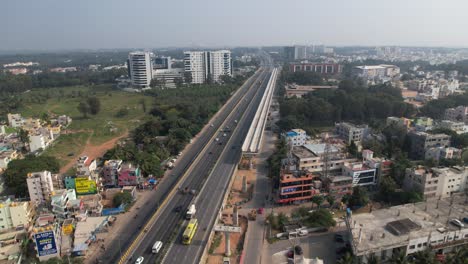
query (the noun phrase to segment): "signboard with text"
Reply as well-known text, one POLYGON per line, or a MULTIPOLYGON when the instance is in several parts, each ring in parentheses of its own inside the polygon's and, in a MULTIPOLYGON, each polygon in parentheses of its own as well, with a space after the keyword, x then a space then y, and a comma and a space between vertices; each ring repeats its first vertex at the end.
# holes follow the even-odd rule
POLYGON ((75 185, 76 193, 79 194, 96 194, 97 192, 97 187, 95 182, 86 178, 75 178, 75 185))
POLYGON ((34 235, 35 240, 38 254, 40 257, 55 254, 57 254, 57 248, 55 239, 53 231, 48 231, 44 232, 38 233, 34 235))

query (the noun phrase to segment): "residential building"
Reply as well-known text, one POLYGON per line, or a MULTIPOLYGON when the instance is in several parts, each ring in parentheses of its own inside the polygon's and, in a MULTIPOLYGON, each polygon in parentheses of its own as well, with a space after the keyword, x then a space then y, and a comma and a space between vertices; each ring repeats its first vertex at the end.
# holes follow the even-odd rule
POLYGON ((362 78, 366 80, 389 80, 397 76, 399 76, 400 72, 400 68, 394 65, 386 65, 382 64, 380 65, 376 65, 368 66, 370 65, 359 66, 355 66, 352 70, 352 74, 357 77, 362 78))
POLYGON ((324 180, 324 186, 329 195, 335 198, 335 200, 340 201, 343 196, 352 194, 353 186, 353 180, 351 177, 345 176, 331 176, 324 180))
POLYGON ((43 171, 41 172, 36 172, 28 173, 26 181, 28 186, 29 196, 31 201, 37 204, 42 204, 49 200, 54 190, 51 172, 49 171, 43 171))
POLYGON ((466 123, 462 122, 447 120, 441 120, 437 125, 438 128, 446 128, 451 130, 457 133, 463 133, 468 132, 468 131, 465 131, 465 124, 466 123))
POLYGON ((295 45, 294 48, 294 60, 300 60, 307 59, 307 47, 305 46, 299 45, 295 45))
POLYGON ((468 226, 458 227, 449 222, 453 219, 463 219, 466 215, 468 208, 465 195, 456 195, 442 200, 430 199, 425 202, 395 206, 385 209, 373 210, 368 213, 353 214, 349 213, 345 219, 346 226, 351 237, 351 247, 354 255, 363 263, 368 263, 368 259, 373 256, 385 263, 389 263, 393 255, 411 255, 420 251, 430 250, 439 255, 445 254, 452 251, 458 247, 466 247, 468 243, 468 226))
POLYGON ((93 160, 91 159, 87 156, 82 156, 78 158, 76 166, 77 176, 80 177, 89 177, 97 169, 97 165, 96 160, 93 160))
POLYGON ((307 135, 305 131, 301 129, 292 129, 292 130, 285 133, 284 136, 286 140, 286 142, 292 146, 302 146, 306 143, 307 137, 307 135))
POLYGON ((55 67, 57 68, 52 68, 48 70, 51 72, 63 73, 70 72, 76 72, 77 70, 77 68, 75 67, 55 67))
POLYGON ((445 114, 445 118, 452 121, 465 122, 463 123, 468 124, 468 106, 458 106, 458 107, 446 109, 445 114))
POLYGON ((395 125, 407 128, 408 129, 410 128, 412 124, 412 120, 404 117, 387 117, 386 121, 386 125, 395 125))
POLYGON ((319 190, 314 188, 314 183, 313 181, 314 177, 311 173, 297 172, 293 173, 281 171, 279 186, 279 192, 277 200, 277 203, 286 204, 290 203, 310 200, 313 196, 319 193, 319 190))
POLYGON ((429 169, 421 166, 417 166, 419 167, 406 169, 406 173, 404 181, 404 189, 408 191, 418 191, 426 198, 437 197, 441 198, 450 197, 453 193, 462 192, 468 189, 467 185, 468 171, 468 167, 461 167, 457 166, 449 168, 445 167, 439 168, 433 168, 429 169))
POLYGON ((2 170, 6 169, 10 161, 11 161, 18 158, 18 154, 16 150, 6 150, 0 152, 0 170, 2 170))
POLYGON ((30 152, 34 152, 43 150, 50 145, 51 142, 55 139, 54 136, 53 131, 49 130, 50 129, 40 127, 40 128, 34 130, 30 133, 29 138, 29 142, 30 152))
POLYGON ((435 147, 428 149, 425 153, 425 159, 428 160, 433 160, 438 161, 441 159, 457 159, 461 158, 462 150, 452 147, 435 147))
POLYGON ((368 126, 366 125, 357 125, 350 123, 346 122, 342 122, 340 123, 336 123, 335 126, 335 133, 348 144, 351 144, 351 142, 357 143, 357 144, 361 142, 363 138, 368 132, 368 126))
POLYGON ((129 53, 128 60, 128 66, 130 79, 132 80, 132 86, 136 88, 148 88, 150 85, 152 79, 153 73, 152 74, 153 69, 152 62, 153 53, 149 52, 140 52, 136 51, 138 52, 133 52, 129 53))
POLYGON ((141 176, 142 177, 140 168, 132 165, 131 163, 126 163, 122 165, 118 175, 118 185, 122 187, 123 186, 135 186, 142 182, 141 176))
POLYGON ((319 173, 325 171, 325 156, 328 155, 328 172, 335 174, 341 172, 342 165, 346 162, 355 161, 357 160, 348 157, 346 152, 338 145, 334 144, 329 144, 328 149, 327 148, 327 144, 323 143, 317 144, 306 144, 303 146, 299 146, 293 147, 292 152, 292 157, 296 164, 299 170, 314 173, 319 173))
POLYGON ((102 174, 102 181, 101 181, 103 186, 117 186, 118 181, 117 183, 118 176, 122 166, 122 160, 107 160, 109 161, 105 161, 101 172, 102 174))
POLYGON ((364 186, 375 185, 377 182, 377 175, 376 168, 372 168, 368 166, 362 162, 347 162, 342 165, 343 175, 346 176, 351 177, 353 181, 353 186, 364 186))
POLYGON ((18 128, 23 126, 24 122, 24 120, 21 114, 12 114, 8 113, 7 116, 9 126, 14 128, 18 128))
POLYGON ((390 160, 384 158, 374 157, 373 155, 373 151, 367 149, 362 151, 363 161, 366 166, 370 168, 375 168, 376 170, 377 182, 383 177, 388 176, 390 176, 391 172, 391 166, 393 162, 390 160))
POLYGON ((157 56, 159 57, 154 58, 153 67, 154 70, 161 69, 170 69, 172 68, 172 64, 171 57, 157 56))
POLYGON ((340 74, 342 71, 343 66, 339 64, 333 63, 292 63, 294 64, 290 64, 290 71, 295 72, 303 71, 306 72, 313 72, 321 74, 328 75, 340 74))
POLYGON ((295 59, 295 47, 293 46, 288 46, 284 47, 284 58, 289 61, 291 61, 295 59))
POLYGON ((228 50, 221 50, 217 51, 188 51, 184 52, 184 71, 191 75, 191 83, 199 84, 204 83, 210 80, 214 82, 218 82, 221 81, 220 77, 224 75, 232 76, 232 63, 231 52, 228 50))
POLYGON ((35 210, 33 206, 30 201, 14 201, 9 198, 0 202, 0 232, 4 232, 13 229, 27 229, 32 223, 35 214, 35 210))
POLYGON ((413 123, 415 130, 421 132, 425 132, 433 129, 434 124, 434 120, 432 118, 426 117, 419 117, 413 120, 415 121, 413 123))
POLYGON ((424 159, 426 151, 431 148, 438 147, 450 147, 450 141, 451 137, 445 134, 431 134, 424 132, 411 132, 408 134, 411 140, 411 147, 409 155, 412 159, 424 159))
POLYGON ((55 191, 56 194, 51 196, 51 200, 52 212, 58 217, 64 219, 70 217, 70 211, 68 210, 69 204, 69 202, 77 199, 76 193, 74 189, 62 189, 64 190, 59 190, 55 191))

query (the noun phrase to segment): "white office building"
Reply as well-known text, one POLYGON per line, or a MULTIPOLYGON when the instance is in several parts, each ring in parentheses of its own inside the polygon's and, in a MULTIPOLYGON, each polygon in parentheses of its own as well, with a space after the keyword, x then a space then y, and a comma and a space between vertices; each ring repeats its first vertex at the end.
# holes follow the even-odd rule
POLYGON ((150 52, 130 52, 128 58, 128 63, 129 75, 131 79, 132 86, 136 88, 149 88, 152 78, 152 72, 153 68, 152 63, 152 58, 154 55, 150 52))
POLYGON ((209 78, 214 82, 219 82, 222 75, 227 75, 232 76, 232 63, 231 52, 227 50, 221 50, 217 51, 188 51, 184 52, 184 71, 191 74, 191 83, 197 84, 206 83, 209 78))

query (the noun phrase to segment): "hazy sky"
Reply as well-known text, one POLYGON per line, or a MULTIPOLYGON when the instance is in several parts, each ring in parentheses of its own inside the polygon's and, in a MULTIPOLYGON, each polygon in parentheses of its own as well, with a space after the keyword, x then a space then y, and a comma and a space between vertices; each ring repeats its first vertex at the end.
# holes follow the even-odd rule
POLYGON ((176 46, 243 46, 309 44, 346 45, 399 45, 422 46, 461 46, 468 47, 468 0, 283 0, 124 0, 0 0, 0 50, 21 49, 29 49, 122 48, 146 48, 176 46))

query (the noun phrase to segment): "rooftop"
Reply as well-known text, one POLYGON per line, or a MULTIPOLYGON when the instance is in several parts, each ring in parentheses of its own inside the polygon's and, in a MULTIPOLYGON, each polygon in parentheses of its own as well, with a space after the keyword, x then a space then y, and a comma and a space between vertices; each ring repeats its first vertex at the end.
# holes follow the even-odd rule
MULTIPOLYGON (((450 231, 457 231, 460 229, 448 223, 450 219, 461 219, 466 216, 468 208, 468 204, 465 203, 467 196, 463 195, 453 195, 453 197, 439 200, 434 199, 419 203, 413 204, 408 204, 396 206, 385 209, 376 210, 370 213, 355 214, 348 220, 350 224, 357 255, 362 255, 377 250, 407 245, 410 238, 413 239, 450 231)), ((468 229, 466 225, 464 229, 468 229)))
MULTIPOLYGON (((324 143, 321 143, 317 144, 306 144, 303 146, 312 152, 316 155, 321 155, 325 153, 326 144, 324 143)), ((330 144, 329 146, 330 146, 329 152, 334 153, 340 152, 340 149, 334 145, 330 144)))

